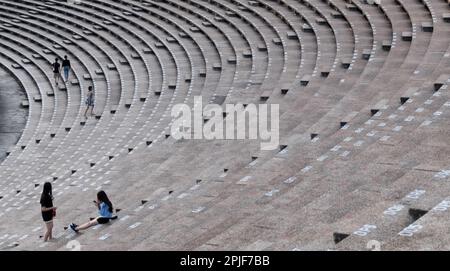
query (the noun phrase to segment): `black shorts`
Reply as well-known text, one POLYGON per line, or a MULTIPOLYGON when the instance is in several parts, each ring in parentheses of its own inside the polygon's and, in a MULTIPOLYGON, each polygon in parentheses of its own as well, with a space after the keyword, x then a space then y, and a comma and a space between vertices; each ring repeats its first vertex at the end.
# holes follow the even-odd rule
POLYGON ((97 222, 100 224, 105 224, 110 223, 108 222, 112 219, 104 217, 99 217, 98 219, 97 217, 97 222))
POLYGON ((53 219, 53 211, 45 211, 47 212, 42 212, 42 217, 44 221, 45 222, 47 223, 52 221, 53 219))

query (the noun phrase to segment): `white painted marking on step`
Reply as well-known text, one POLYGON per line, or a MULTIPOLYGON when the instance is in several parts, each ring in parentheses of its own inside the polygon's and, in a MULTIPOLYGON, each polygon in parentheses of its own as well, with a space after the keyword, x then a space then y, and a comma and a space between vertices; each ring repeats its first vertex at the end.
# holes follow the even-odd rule
POLYGON ((298 178, 294 176, 292 177, 291 177, 285 180, 284 183, 286 184, 290 184, 294 182, 294 181, 298 178))
POLYGON ((41 226, 34 228, 32 231, 32 232, 36 232, 40 230, 42 227, 41 226))
POLYGON ((393 128, 393 131, 397 132, 401 131, 403 127, 401 126, 395 126, 397 127, 393 128))
POLYGON ((412 224, 414 225, 410 225, 404 229, 399 233, 400 236, 411 237, 416 233, 422 229, 423 227, 424 226, 415 224, 417 225, 412 224))
POLYGON ((242 178, 237 182, 243 183, 246 183, 253 178, 251 177, 253 176, 246 176, 242 178))
POLYGON ((99 240, 103 241, 109 238, 111 235, 112 234, 108 233, 104 235, 99 238, 99 240))
POLYGON ((313 167, 309 165, 309 166, 304 167, 301 171, 302 173, 306 173, 312 169, 313 167))
POLYGON ((131 217, 128 215, 125 216, 120 219, 121 222, 125 221, 131 217))
POLYGON ((140 222, 138 222, 134 224, 129 226, 128 229, 130 230, 134 229, 138 227, 143 223, 140 222))
POLYGON ((272 197, 277 193, 281 191, 277 189, 276 189, 271 191, 270 191, 264 194, 266 197, 272 197))
POLYGON ((330 151, 335 152, 339 151, 342 147, 339 145, 337 145, 333 147, 330 151))
POLYGON ((160 200, 162 201, 166 201, 170 199, 171 197, 171 195, 168 195, 164 197, 160 200))
POLYGON ((432 211, 436 211, 441 212, 447 211, 450 207, 450 200, 444 200, 441 202, 436 206, 432 209, 432 211))
POLYGON ((433 123, 432 122, 431 120, 427 120, 425 121, 420 125, 423 126, 428 126, 433 123))
POLYGON ((205 207, 201 207, 203 206, 196 208, 193 210, 192 209, 192 213, 199 213, 205 210, 207 208, 205 207))
POLYGON ((359 229, 353 233, 353 234, 364 237, 365 236, 366 236, 378 227, 374 226, 376 225, 365 225, 359 229))
POLYGON ((448 178, 450 175, 450 170, 441 170, 440 172, 434 175, 434 178, 443 179, 448 178))
POLYGON ((398 204, 399 205, 395 205, 389 208, 383 212, 383 214, 388 215, 394 216, 396 215, 406 207, 404 205, 398 204))
POLYGON ((406 196, 407 199, 418 199, 427 192, 425 190, 421 190, 417 189, 413 191, 406 196))
POLYGON ((187 197, 188 196, 190 195, 187 193, 183 193, 178 196, 177 197, 178 199, 182 199, 187 197))

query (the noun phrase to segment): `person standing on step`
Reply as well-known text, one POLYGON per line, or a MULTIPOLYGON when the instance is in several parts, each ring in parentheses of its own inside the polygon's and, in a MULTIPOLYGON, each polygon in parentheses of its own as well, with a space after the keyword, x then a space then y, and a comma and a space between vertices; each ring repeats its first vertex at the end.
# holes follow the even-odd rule
POLYGON ((62 62, 62 66, 64 74, 64 78, 65 82, 67 82, 69 77, 70 69, 71 69, 70 60, 68 60, 67 54, 66 56, 65 54, 64 59, 62 62))
POLYGON ((117 216, 113 216, 113 206, 107 195, 104 191, 99 191, 97 194, 97 200, 93 201, 99 211, 99 216, 91 221, 79 226, 75 223, 71 223, 69 226, 73 231, 77 233, 81 230, 85 230, 93 226, 100 224, 106 224, 110 222, 112 220, 114 220, 118 218, 117 216))
POLYGON ((95 99, 94 96, 93 88, 94 87, 90 86, 88 87, 88 91, 86 99, 86 110, 84 115, 87 120, 87 114, 90 108, 91 110, 91 114, 89 115, 93 116, 94 114, 93 110, 94 110, 95 99))
POLYGON ((60 68, 61 66, 59 62, 58 58, 55 58, 55 62, 52 65, 54 77, 55 82, 56 86, 58 86, 60 78, 60 68))
POLYGON ((53 223, 53 219, 55 216, 57 207, 53 207, 53 203, 52 186, 50 182, 46 182, 44 185, 40 200, 42 217, 45 223, 46 227, 46 231, 44 237, 44 242, 46 242, 54 237, 52 235, 53 223))

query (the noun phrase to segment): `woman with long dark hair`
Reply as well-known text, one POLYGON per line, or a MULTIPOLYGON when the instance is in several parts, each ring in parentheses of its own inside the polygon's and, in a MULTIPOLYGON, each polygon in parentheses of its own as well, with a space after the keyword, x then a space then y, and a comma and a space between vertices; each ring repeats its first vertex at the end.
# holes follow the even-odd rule
POLYGON ((86 121, 88 117, 87 114, 90 108, 91 110, 91 114, 89 115, 93 116, 94 114, 93 110, 94 110, 95 103, 95 99, 93 89, 93 87, 91 86, 88 87, 88 92, 86 96, 86 102, 85 100, 86 105, 86 109, 84 114, 86 121))
POLYGON ((53 219, 56 213, 56 211, 57 207, 53 207, 53 202, 52 187, 51 183, 47 182, 44 185, 40 200, 42 217, 45 223, 46 227, 46 232, 44 236, 44 242, 46 242, 54 237, 52 235, 53 223, 53 219))
POLYGON ((93 226, 100 224, 106 224, 110 222, 110 220, 118 219, 117 218, 117 216, 113 216, 113 206, 107 195, 104 191, 99 191, 97 194, 97 198, 94 202, 99 211, 99 216, 91 221, 79 226, 74 223, 70 224, 70 228, 74 231, 77 232, 81 230, 85 230, 93 226))

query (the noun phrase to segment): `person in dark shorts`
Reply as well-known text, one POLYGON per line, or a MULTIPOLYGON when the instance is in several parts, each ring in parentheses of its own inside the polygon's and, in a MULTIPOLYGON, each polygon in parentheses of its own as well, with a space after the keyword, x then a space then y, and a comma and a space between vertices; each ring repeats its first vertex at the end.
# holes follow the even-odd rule
POLYGON ((96 206, 99 211, 99 216, 91 221, 79 226, 75 223, 71 223, 69 226, 73 231, 77 233, 81 230, 85 230, 93 226, 100 224, 106 224, 110 222, 112 220, 114 220, 118 218, 117 216, 113 216, 113 205, 104 191, 99 191, 97 194, 97 200, 95 201, 94 202, 96 206))
POLYGON ((64 60, 62 62, 62 66, 64 74, 64 78, 65 82, 67 82, 69 77, 69 73, 71 68, 70 59, 69 61, 67 56, 68 55, 64 56, 64 60))
POLYGON ((88 92, 86 96, 86 109, 84 115, 87 120, 87 114, 90 108, 91 110, 91 116, 94 115, 94 111, 93 113, 95 103, 95 99, 93 89, 93 87, 91 86, 88 87, 88 92))
POLYGON ((60 76, 60 66, 61 68, 59 61, 58 63, 58 58, 56 58, 54 63, 52 64, 54 77, 56 85, 57 87, 59 82, 60 76))
POLYGON ((42 217, 45 223, 46 227, 46 231, 44 237, 44 242, 46 242, 51 239, 52 239, 53 219, 56 214, 56 211, 57 207, 53 207, 53 202, 52 187, 51 183, 47 182, 44 185, 40 200, 42 217))

